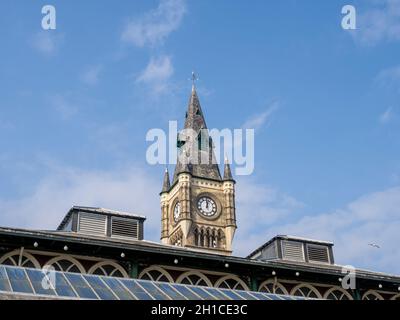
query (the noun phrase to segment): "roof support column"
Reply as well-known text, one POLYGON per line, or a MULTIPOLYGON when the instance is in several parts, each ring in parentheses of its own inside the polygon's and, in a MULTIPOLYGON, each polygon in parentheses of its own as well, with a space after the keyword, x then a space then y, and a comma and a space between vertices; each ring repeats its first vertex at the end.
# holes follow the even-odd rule
POLYGON ((352 289, 352 295, 354 300, 361 300, 361 295, 359 290, 358 289, 354 289, 353 291, 352 289))
POLYGON ((257 278, 253 275, 251 275, 250 278, 250 290, 253 291, 258 291, 258 283, 257 278))
POLYGON ((129 274, 131 278, 136 279, 137 279, 139 274, 138 269, 139 271, 139 266, 137 262, 131 261, 130 264, 130 274, 129 274))

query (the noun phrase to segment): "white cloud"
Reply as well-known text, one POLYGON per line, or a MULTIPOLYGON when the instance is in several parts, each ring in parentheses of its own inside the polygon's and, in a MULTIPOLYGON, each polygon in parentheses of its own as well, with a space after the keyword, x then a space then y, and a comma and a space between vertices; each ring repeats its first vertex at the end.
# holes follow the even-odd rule
MULTIPOLYGON (((400 255, 400 232, 400 218, 399 214, 400 202, 400 186, 363 196, 341 209, 311 216, 299 216, 296 211, 304 208, 304 204, 272 187, 256 183, 250 178, 242 178, 237 184, 237 209, 238 229, 234 243, 236 255, 246 255, 267 240, 277 234, 287 234, 334 241, 336 262, 342 264, 349 264, 374 270, 399 273, 398 266, 400 255), (381 249, 373 248, 368 243, 377 243, 381 249)), ((51 173, 40 181, 30 194, 18 199, 0 199, 0 225, 5 226, 40 229, 54 229, 71 206, 77 205, 101 207, 130 212, 147 216, 145 227, 146 240, 158 241, 160 229, 160 213, 158 192, 160 188, 161 177, 154 177, 143 168, 133 165, 110 170, 83 170, 72 168, 51 168, 51 173)))
MULTIPOLYGON (((264 231, 274 223, 278 222, 292 214, 294 210, 304 207, 304 204, 290 196, 272 187, 263 184, 257 183, 251 177, 239 177, 237 183, 237 189, 236 193, 237 205, 237 215, 238 223, 240 228, 239 232, 242 236, 246 236, 252 233, 254 229, 258 229, 262 228, 264 231)), ((237 245, 245 246, 249 251, 248 243, 237 241, 237 245)))
POLYGON ((145 224, 146 239, 150 239, 158 241, 160 230, 159 222, 160 218, 159 200, 158 193, 160 189, 160 179, 154 179, 147 171, 135 166, 131 166, 110 171, 87 171, 70 168, 58 168, 49 175, 41 180, 31 194, 23 198, 15 200, 0 200, 0 225, 24 228, 47 229, 55 229, 69 209, 74 205, 101 207, 129 212, 147 216, 148 219, 145 224))
POLYGON ((382 41, 396 41, 400 40, 400 0, 384 0, 380 1, 374 1, 373 6, 368 8, 365 12, 358 12, 357 21, 357 30, 351 33, 363 44, 370 45, 374 45, 382 41))
MULTIPOLYGON (((239 198, 237 216, 247 223, 245 232, 241 232, 239 227, 236 242, 237 254, 246 255, 251 251, 277 234, 286 234, 331 241, 335 242, 335 252, 336 262, 340 264, 352 264, 358 267, 387 272, 399 273, 398 265, 400 258, 400 235, 398 231, 400 227, 400 218, 399 214, 400 202, 400 186, 363 196, 341 209, 326 213, 295 218, 295 207, 278 202, 278 210, 275 204, 267 202, 256 204, 249 210, 240 210, 239 198), (283 218, 293 215, 292 222, 281 222, 277 216, 283 218), (377 243, 381 249, 372 248, 368 243, 377 243)), ((265 191, 256 186, 252 189, 259 191, 258 195, 263 199, 265 191)))
POLYGON ((385 112, 381 114, 379 118, 379 122, 382 124, 386 124, 386 123, 390 122, 393 117, 393 114, 392 107, 389 107, 385 112))
POLYGON ((251 177, 242 177, 237 179, 236 202, 236 215, 238 227, 234 242, 234 255, 245 256, 275 235, 274 231, 270 232, 270 228, 274 225, 279 225, 280 221, 286 220, 295 214, 295 211, 304 207, 304 204, 290 196, 270 186, 255 182, 251 177))
POLYGON ((101 73, 103 68, 101 65, 97 65, 95 66, 89 67, 89 68, 85 70, 81 76, 81 80, 86 84, 90 86, 93 86, 97 84, 99 80, 100 73, 101 73))
POLYGON ((157 58, 151 58, 150 62, 137 78, 135 82, 147 85, 151 89, 153 93, 159 94, 165 92, 168 87, 168 81, 173 74, 174 70, 170 57, 166 56, 161 56, 157 58))
POLYGON ((54 55, 58 50, 64 38, 64 36, 53 32, 51 31, 42 31, 35 34, 30 41, 31 44, 33 48, 42 54, 49 56, 54 55))
POLYGON ((258 114, 254 115, 247 120, 246 121, 242 126, 243 129, 251 129, 258 130, 264 126, 268 121, 271 117, 274 112, 278 110, 279 106, 278 102, 273 102, 266 110, 258 114))
POLYGON ((139 47, 144 47, 145 45, 149 45, 153 46, 162 43, 168 36, 172 32, 178 29, 186 12, 185 0, 161 0, 159 5, 156 9, 149 12, 142 17, 131 21, 125 26, 121 37, 123 41, 130 43, 139 47))

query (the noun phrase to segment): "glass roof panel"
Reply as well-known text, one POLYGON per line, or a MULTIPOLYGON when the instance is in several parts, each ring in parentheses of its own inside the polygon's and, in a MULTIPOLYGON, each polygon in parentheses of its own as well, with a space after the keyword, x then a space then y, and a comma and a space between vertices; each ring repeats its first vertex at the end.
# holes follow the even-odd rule
POLYGON ((31 295, 37 294, 52 297, 78 298, 82 299, 121 300, 210 300, 294 300, 298 299, 307 300, 307 298, 280 295, 261 292, 257 292, 216 288, 141 280, 91 275, 86 275, 64 272, 54 272, 55 278, 55 288, 50 287, 52 274, 41 270, 10 266, 0 266, 0 292, 12 292, 31 295))
POLYGON ((251 294, 257 298, 257 299, 262 300, 272 300, 272 299, 260 292, 251 292, 251 294))
POLYGON ((219 289, 219 290, 233 300, 244 300, 244 298, 243 298, 235 292, 233 290, 223 289, 219 289))
POLYGON ((137 299, 142 300, 154 300, 152 296, 151 296, 140 286, 133 280, 131 279, 119 279, 119 280, 137 299))
POLYGON ((290 298, 286 299, 279 295, 267 293, 261 293, 265 296, 269 298, 271 299, 269 300, 291 300, 290 298))
POLYGON ((124 287, 116 278, 104 277, 102 279, 108 286, 117 296, 120 300, 136 300, 133 295, 129 292, 129 290, 124 287))
POLYGON ((171 284, 171 286, 172 286, 177 290, 184 296, 190 300, 201 300, 200 296, 196 293, 198 292, 194 292, 193 287, 188 287, 184 285, 175 284, 171 284))
POLYGON ((244 291, 240 290, 236 290, 235 293, 239 295, 246 300, 257 300, 251 293, 244 291))
POLYGON ((34 289, 34 290, 37 294, 55 296, 57 295, 51 282, 51 275, 48 275, 48 273, 41 270, 31 269, 26 269, 27 274, 34 289))
POLYGON ((206 287, 202 288, 219 300, 228 300, 231 299, 226 296, 220 291, 215 288, 211 288, 206 287))
POLYGON ((69 297, 77 297, 76 293, 74 291, 70 285, 65 278, 63 274, 64 273, 56 272, 55 275, 56 282, 55 285, 55 291, 57 292, 58 296, 69 297))
POLYGON ((16 268, 8 267, 9 266, 5 267, 13 292, 24 293, 32 294, 34 293, 31 285, 26 274, 24 269, 20 268, 16 268))
POLYGON ((157 300, 170 300, 168 296, 155 286, 152 282, 140 280, 136 280, 137 283, 141 286, 157 300))
POLYGON ((188 300, 188 298, 187 298, 179 292, 176 291, 170 284, 166 283, 155 283, 155 285, 159 288, 166 294, 171 298, 174 300, 188 300))
POLYGON ((7 291, 5 292, 11 291, 11 288, 8 279, 8 275, 7 277, 6 271, 4 267, 0 266, 0 291, 7 291))
POLYGON ((65 276, 67 279, 71 284, 77 293, 80 298, 87 299, 93 299, 97 300, 98 298, 94 291, 91 288, 83 278, 80 274, 72 273, 65 273, 65 276))
POLYGON ((117 298, 101 279, 102 278, 98 276, 84 275, 85 280, 87 281, 96 293, 100 298, 102 300, 117 300, 117 298))
POLYGON ((191 286, 190 289, 194 291, 197 294, 204 300, 217 300, 217 298, 213 296, 202 288, 203 287, 199 287, 191 286))

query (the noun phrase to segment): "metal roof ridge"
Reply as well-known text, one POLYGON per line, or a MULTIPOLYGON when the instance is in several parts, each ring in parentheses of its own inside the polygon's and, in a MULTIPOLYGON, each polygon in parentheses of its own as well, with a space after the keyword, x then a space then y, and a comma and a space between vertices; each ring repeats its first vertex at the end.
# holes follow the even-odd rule
POLYGON ((95 207, 77 206, 73 206, 72 209, 79 210, 95 211, 96 212, 114 214, 128 216, 136 217, 138 218, 142 218, 146 219, 146 216, 141 215, 131 212, 126 211, 122 211, 111 209, 100 207, 95 207))

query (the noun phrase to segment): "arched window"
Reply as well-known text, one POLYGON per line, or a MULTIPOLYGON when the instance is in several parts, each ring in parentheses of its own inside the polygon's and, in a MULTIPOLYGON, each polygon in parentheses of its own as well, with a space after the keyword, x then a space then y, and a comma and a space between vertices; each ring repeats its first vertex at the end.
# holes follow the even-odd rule
POLYGON ((324 299, 331 300, 353 300, 353 298, 348 292, 343 289, 339 287, 334 287, 330 289, 324 294, 324 299))
POLYGON ((261 292, 265 292, 274 294, 287 295, 288 295, 288 291, 286 289, 281 283, 277 282, 274 281, 274 279, 270 279, 265 281, 260 285, 259 290, 261 292))
POLYGON ((214 229, 212 232, 212 247, 215 248, 219 248, 219 242, 220 244, 218 237, 218 232, 214 229))
POLYGON ((196 227, 194 230, 194 242, 196 246, 200 246, 200 232, 198 228, 196 227))
POLYGON ((201 229, 200 233, 200 237, 199 246, 204 247, 205 245, 205 233, 204 229, 201 229))
POLYGON ((164 282, 169 282, 174 283, 173 279, 169 273, 165 270, 160 267, 154 266, 147 268, 142 271, 139 276, 139 279, 155 281, 164 282))
POLYGON ((114 262, 110 261, 102 261, 104 262, 99 262, 94 265, 89 269, 88 273, 91 274, 109 276, 124 278, 128 278, 129 277, 126 271, 121 266, 114 262))
POLYGON ((224 233, 220 228, 217 233, 217 247, 220 248, 224 249, 225 247, 225 235, 224 233))
POLYGON ((210 239, 212 235, 211 234, 210 228, 207 228, 204 234, 204 247, 212 247, 212 239, 210 239))
POLYGON ((219 288, 223 288, 237 290, 249 290, 248 286, 239 278, 235 276, 228 275, 223 277, 216 282, 215 287, 219 288))
POLYGON ((48 266, 53 266, 56 271, 72 272, 77 273, 86 273, 85 269, 79 261, 72 257, 65 255, 61 255, 63 256, 56 257, 49 260, 45 265, 48 266))
POLYGON ((308 298, 311 298, 320 299, 321 297, 320 293, 317 290, 317 289, 310 285, 306 284, 300 284, 298 285, 292 289, 291 294, 291 295, 296 296, 308 298))
POLYGON ((212 228, 200 228, 196 226, 193 230, 194 241, 193 241, 195 245, 199 247, 212 248, 225 248, 225 237, 224 233, 220 228, 219 230, 212 228))
POLYGON ((363 294, 362 300, 384 300, 382 296, 378 293, 372 290, 367 291, 364 295, 363 294))
POLYGON ((217 247, 216 242, 216 236, 214 228, 213 230, 209 230, 209 247, 214 248, 216 248, 217 247))
POLYGON ((192 271, 188 271, 179 276, 177 280, 177 283, 192 285, 199 286, 205 286, 212 287, 212 283, 210 281, 205 275, 199 272, 192 271))
POLYGON ((0 264, 5 265, 15 266, 19 266, 29 268, 33 268, 40 269, 40 265, 36 258, 30 254, 24 251, 22 255, 20 255, 20 250, 15 250, 6 254, 0 258, 0 264))

